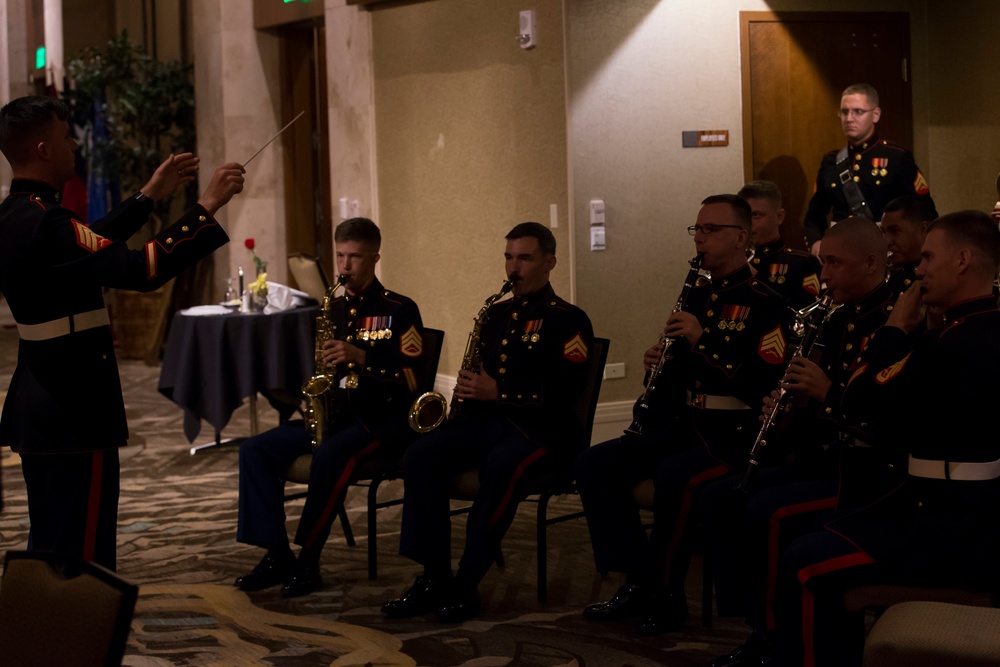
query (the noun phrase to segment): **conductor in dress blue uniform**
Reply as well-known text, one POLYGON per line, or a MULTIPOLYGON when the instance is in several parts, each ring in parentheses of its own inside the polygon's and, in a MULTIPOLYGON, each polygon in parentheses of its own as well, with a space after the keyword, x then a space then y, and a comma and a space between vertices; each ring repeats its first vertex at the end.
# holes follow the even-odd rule
POLYGON ((848 141, 847 147, 824 154, 818 171, 814 193, 809 203, 803 224, 806 245, 814 255, 819 255, 819 244, 832 218, 834 223, 852 216, 864 216, 875 222, 880 220, 886 204, 894 198, 908 194, 914 194, 933 203, 928 183, 920 171, 911 152, 903 147, 878 136, 876 126, 881 116, 878 92, 867 83, 850 85, 842 94, 839 112, 842 129, 848 141), (867 210, 858 205, 862 200, 867 206, 867 210))
POLYGON ((249 573, 238 577, 233 584, 242 590, 252 591, 283 584, 282 594, 291 597, 309 594, 321 586, 319 559, 334 520, 342 506, 352 474, 360 461, 380 456, 397 456, 413 435, 407 424, 407 413, 417 388, 415 368, 423 353, 421 316, 414 301, 384 288, 374 273, 382 240, 378 227, 368 218, 352 218, 337 225, 334 241, 338 273, 344 281, 344 294, 330 295, 328 316, 334 332, 329 340, 318 341, 327 372, 335 375, 331 415, 324 416, 323 435, 313 448, 313 436, 301 419, 291 421, 243 442, 240 448, 240 484, 237 541, 268 549, 259 564, 249 573), (285 524, 284 497, 284 472, 301 455, 312 454, 307 495, 294 541, 302 547, 297 558, 290 548, 285 524))
POLYGON ((399 552, 423 565, 424 572, 401 598, 387 601, 381 609, 389 617, 407 617, 435 611, 440 622, 458 622, 473 617, 481 610, 477 587, 498 555, 501 540, 510 525, 522 495, 519 483, 544 473, 571 468, 582 435, 573 410, 583 388, 594 339, 591 322, 585 312, 555 295, 548 276, 556 263, 556 242, 550 230, 539 223, 527 222, 516 225, 506 236, 505 267, 514 297, 493 304, 487 311, 479 343, 482 361, 480 373, 464 368, 460 371, 455 392, 462 405, 457 415, 409 447, 404 458, 404 498, 399 552), (480 487, 467 520, 465 546, 456 575, 452 578, 449 483, 455 475, 478 467, 480 487))
POLYGON ((752 217, 751 241, 753 252, 750 263, 757 277, 785 297, 789 306, 797 311, 814 302, 820 291, 820 261, 808 252, 788 247, 781 238, 780 227, 785 217, 780 189, 772 181, 756 180, 745 185, 737 194, 746 200, 751 207, 752 217))
POLYGON ((997 591, 1000 585, 996 564, 1000 558, 1000 536, 994 528, 1000 520, 1000 445, 989 435, 995 428, 996 407, 1000 401, 1000 346, 1000 311, 991 290, 1000 262, 1000 233, 988 215, 980 211, 961 211, 938 218, 929 228, 917 271, 918 281, 899 297, 885 325, 874 333, 842 396, 842 411, 852 422, 870 424, 873 446, 901 454, 907 462, 905 479, 879 499, 791 543, 781 561, 776 612, 780 665, 861 666, 865 631, 864 617, 844 609, 843 593, 852 586, 884 583, 997 591))
POLYGON ((103 287, 144 291, 154 290, 228 241, 228 237, 213 215, 243 188, 243 168, 235 162, 218 167, 196 205, 138 250, 129 249, 125 242, 149 220, 154 201, 171 194, 178 185, 194 179, 199 160, 190 154, 172 155, 160 165, 148 183, 103 218, 88 225, 59 203, 59 190, 74 174, 74 154, 78 146, 68 125, 68 112, 63 102, 47 97, 16 98, 0 110, 0 148, 14 171, 9 195, 0 206, 0 287, 16 321, 20 338, 17 362, 0 421, 0 443, 19 454, 27 491, 30 525, 28 549, 74 555, 114 569, 119 478, 118 448, 126 445, 128 431, 109 318, 103 299, 103 287))

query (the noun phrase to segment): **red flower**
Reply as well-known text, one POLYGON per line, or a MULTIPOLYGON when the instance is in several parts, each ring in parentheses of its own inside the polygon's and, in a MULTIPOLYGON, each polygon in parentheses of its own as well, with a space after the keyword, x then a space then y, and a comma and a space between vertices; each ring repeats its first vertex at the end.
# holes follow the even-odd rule
POLYGON ((252 238, 247 238, 245 241, 245 247, 250 250, 253 251, 255 247, 255 242, 254 238, 250 237, 252 238))

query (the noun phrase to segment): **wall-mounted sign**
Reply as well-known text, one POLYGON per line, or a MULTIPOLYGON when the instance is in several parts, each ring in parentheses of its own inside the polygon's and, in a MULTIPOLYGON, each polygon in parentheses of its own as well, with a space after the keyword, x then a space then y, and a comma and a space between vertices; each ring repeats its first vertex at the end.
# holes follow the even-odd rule
POLYGON ((682 146, 685 147, 729 146, 729 130, 704 130, 702 131, 682 131, 682 146))

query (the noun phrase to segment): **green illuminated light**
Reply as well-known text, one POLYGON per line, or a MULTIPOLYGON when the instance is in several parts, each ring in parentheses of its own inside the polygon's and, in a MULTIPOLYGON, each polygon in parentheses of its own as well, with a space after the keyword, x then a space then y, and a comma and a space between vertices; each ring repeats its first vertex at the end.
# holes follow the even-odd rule
POLYGON ((46 48, 43 46, 36 48, 35 60, 36 66, 35 64, 36 69, 44 69, 46 64, 46 48))

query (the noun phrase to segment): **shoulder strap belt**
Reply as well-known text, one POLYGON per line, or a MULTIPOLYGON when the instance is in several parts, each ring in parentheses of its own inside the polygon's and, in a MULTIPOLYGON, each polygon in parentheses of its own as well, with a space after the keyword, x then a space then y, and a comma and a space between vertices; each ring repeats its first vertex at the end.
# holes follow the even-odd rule
POLYGON ((836 168, 848 204, 851 211, 852 216, 862 216, 876 222, 873 214, 858 184, 854 181, 849 158, 849 150, 847 146, 838 151, 836 168))
POLYGON ((35 341, 47 340, 63 336, 75 332, 99 327, 111 324, 106 307, 86 312, 71 315, 39 324, 27 324, 17 323, 20 338, 24 340, 35 341))

